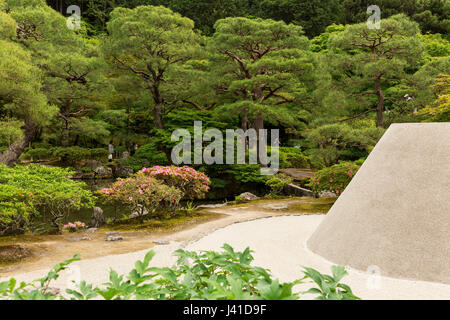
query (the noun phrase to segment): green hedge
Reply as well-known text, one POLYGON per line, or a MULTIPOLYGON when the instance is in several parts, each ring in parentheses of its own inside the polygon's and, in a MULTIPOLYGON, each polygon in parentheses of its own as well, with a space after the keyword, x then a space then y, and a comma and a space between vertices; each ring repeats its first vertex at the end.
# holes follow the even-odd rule
POLYGON ((338 196, 343 192, 359 169, 361 167, 353 162, 341 162, 341 163, 322 169, 315 174, 308 185, 316 194, 320 193, 322 191, 327 191, 332 192, 338 196))

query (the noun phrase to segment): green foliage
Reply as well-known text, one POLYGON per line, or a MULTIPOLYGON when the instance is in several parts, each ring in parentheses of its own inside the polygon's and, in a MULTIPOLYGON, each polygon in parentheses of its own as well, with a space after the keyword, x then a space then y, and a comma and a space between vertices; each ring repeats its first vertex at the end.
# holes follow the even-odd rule
POLYGON ((65 269, 71 262, 79 260, 78 255, 54 267, 47 276, 30 283, 22 283, 18 285, 14 278, 0 283, 0 299, 9 300, 21 299, 34 300, 66 299, 77 300, 103 299, 108 300, 260 300, 298 300, 302 294, 314 294, 319 299, 341 300, 358 299, 347 285, 340 282, 346 272, 343 267, 332 266, 332 276, 322 274, 312 268, 305 268, 305 276, 301 279, 285 283, 273 278, 269 270, 251 264, 254 259, 251 251, 248 247, 242 252, 235 251, 231 246, 224 244, 222 252, 209 251, 195 252, 178 250, 174 253, 178 258, 174 266, 161 268, 149 266, 155 251, 148 252, 142 261, 136 261, 135 267, 127 276, 118 274, 115 270, 110 270, 109 281, 101 287, 96 287, 83 281, 76 284, 77 289, 68 289, 65 294, 59 294, 52 296, 48 291, 49 284, 58 278, 61 271, 65 269), (295 292, 294 287, 307 279, 311 279, 317 286, 304 293, 295 292))
POLYGON ((425 117, 426 121, 446 122, 450 121, 450 75, 440 75, 436 78, 436 82, 433 86, 434 91, 437 97, 435 101, 431 104, 423 109, 417 114, 420 116, 425 117))
POLYGON ((327 92, 323 92, 324 96, 328 97, 324 102, 329 109, 338 111, 342 120, 346 118, 361 117, 371 112, 376 112, 378 127, 384 127, 385 108, 404 110, 406 102, 404 98, 406 86, 411 87, 412 82, 411 78, 413 73, 418 70, 425 51, 423 44, 419 36, 420 31, 417 23, 413 22, 403 15, 397 15, 380 21, 380 29, 369 29, 365 23, 347 26, 344 31, 332 34, 327 45, 331 51, 326 55, 332 80, 327 87, 327 92))
POLYGON ((278 175, 273 175, 266 181, 266 185, 270 187, 271 191, 271 194, 275 195, 279 195, 282 194, 284 187, 288 184, 292 183, 293 179, 290 177, 284 174, 276 174, 278 175))
POLYGON ((0 145, 8 146, 8 147, 14 142, 17 140, 21 139, 23 137, 23 133, 21 129, 23 125, 23 121, 12 120, 9 120, 5 121, 0 121, 0 145))
POLYGON ((109 36, 102 44, 104 52, 112 66, 124 71, 123 76, 130 77, 137 81, 146 102, 150 104, 152 112, 156 129, 163 129, 163 108, 170 108, 182 98, 183 89, 179 85, 184 78, 180 74, 184 74, 180 64, 189 61, 198 54, 198 38, 193 30, 194 26, 192 21, 164 7, 146 6, 139 6, 134 9, 116 8, 111 14, 111 19, 108 24, 108 30, 109 36))
POLYGON ((50 293, 49 286, 51 282, 58 279, 61 272, 67 269, 72 262, 81 260, 79 254, 72 256, 72 258, 60 263, 56 264, 52 269, 44 278, 37 279, 30 283, 22 282, 18 284, 16 279, 12 278, 8 281, 0 282, 0 299, 5 300, 54 300, 58 298, 50 293))
POLYGON ((318 194, 322 191, 328 191, 334 193, 338 196, 342 193, 357 172, 361 166, 351 162, 341 162, 341 163, 319 170, 310 181, 308 185, 312 191, 318 194))
POLYGON ((262 126, 265 121, 295 125, 297 118, 294 113, 288 112, 289 108, 298 108, 298 103, 307 93, 308 89, 305 82, 310 80, 313 67, 312 57, 307 50, 309 45, 301 27, 278 21, 257 19, 235 18, 228 18, 217 21, 215 25, 216 31, 209 43, 213 54, 212 61, 216 86, 226 89, 220 91, 224 103, 218 110, 229 115, 239 114, 241 118, 241 128, 246 128, 250 122, 254 128, 262 126), (230 92, 235 94, 229 96, 230 92))
POLYGON ((106 160, 108 155, 108 150, 105 148, 97 148, 89 149, 76 146, 70 147, 40 147, 28 149, 25 153, 22 154, 21 159, 28 160, 46 160, 59 158, 63 164, 73 166, 83 160, 106 160))
POLYGON ((22 154, 21 159, 30 160, 44 160, 51 159, 54 157, 54 153, 53 148, 32 148, 34 149, 29 149, 29 150, 22 154))
POLYGON ((441 34, 426 34, 420 36, 424 43, 427 54, 431 57, 443 57, 450 56, 450 42, 447 40, 443 38, 441 34))
POLYGON ((0 40, 0 96, 1 97, 0 111, 6 111, 13 115, 14 118, 22 120, 28 123, 34 123, 45 124, 55 114, 56 110, 47 104, 47 100, 41 91, 41 84, 40 79, 41 75, 40 70, 31 64, 31 57, 29 53, 18 45, 9 41, 0 40))
POLYGON ((18 187, 5 184, 0 184, 0 235, 12 235, 25 232, 29 227, 29 220, 33 215, 37 215, 37 211, 33 204, 32 193, 26 193, 24 189, 18 187))
POLYGON ((311 39, 311 50, 314 52, 320 52, 324 53, 328 51, 328 41, 330 37, 331 36, 337 33, 339 33, 345 30, 345 26, 341 25, 332 24, 327 27, 323 33, 311 39))
POLYGON ((305 272, 305 277, 312 279, 314 283, 316 283, 319 288, 312 288, 305 293, 318 294, 316 298, 318 300, 358 300, 359 298, 355 296, 349 286, 341 283, 340 282, 343 277, 348 274, 343 266, 332 266, 332 276, 320 274, 319 272, 311 268, 304 268, 305 272))
POLYGON ((70 147, 57 147, 51 152, 54 157, 60 158, 61 162, 72 166, 81 160, 85 160, 89 159, 94 160, 102 160, 106 159, 109 151, 105 148, 88 149, 76 146, 70 147))
POLYGON ((306 34, 310 37, 316 36, 325 30, 325 28, 333 23, 338 22, 342 20, 342 14, 341 1, 337 0, 330 0, 326 1, 318 0, 303 1, 293 0, 287 0, 283 1, 277 0, 264 0, 260 2, 259 7, 260 13, 263 18, 268 18, 276 20, 282 20, 288 23, 293 23, 302 26, 306 34))
MULTIPOLYGON (((47 215, 53 227, 59 229, 71 211, 83 208, 92 208, 95 203, 95 199, 90 191, 85 189, 86 184, 68 179, 67 176, 74 173, 66 169, 51 167, 47 167, 33 164, 26 166, 18 166, 10 168, 0 164, 0 192, 1 196, 0 203, 0 222, 7 224, 15 223, 17 227, 26 228, 30 227, 30 217, 33 215, 47 215)), ((3 231, 0 227, 0 233, 3 231)))
POLYGON ((158 144, 153 141, 152 143, 146 144, 138 148, 135 154, 124 161, 123 164, 128 167, 134 169, 132 170, 138 171, 145 167, 153 166, 158 165, 166 165, 170 164, 165 153, 158 150, 158 144))
POLYGON ((299 148, 291 147, 279 147, 279 154, 280 168, 310 168, 310 161, 308 157, 304 155, 299 148))
POLYGON ((344 123, 340 124, 334 124, 321 126, 312 130, 308 135, 307 139, 310 144, 310 149, 306 152, 310 154, 311 161, 314 167, 319 168, 326 166, 330 166, 341 160, 356 160, 363 157, 366 157, 381 137, 384 132, 382 128, 376 128, 373 124, 365 122, 353 123, 353 127, 344 123))
POLYGON ((228 174, 235 180, 244 183, 259 183, 263 184, 267 181, 267 176, 260 175, 260 166, 256 164, 243 164, 241 165, 231 165, 224 171, 228 174))
MULTIPOLYGON (((283 140, 297 141, 304 151, 280 148, 280 166, 301 168, 330 166, 344 160, 352 161, 366 157, 384 130, 374 128, 373 119, 380 128, 395 122, 428 121, 448 121, 448 107, 446 90, 431 87, 439 73, 447 76, 450 71, 448 32, 449 2, 444 0, 410 1, 376 0, 372 3, 381 6, 383 18, 380 29, 367 29, 367 3, 353 0, 312 1, 278 0, 151 0, 83 1, 82 29, 68 30, 66 17, 60 13, 73 2, 48 0, 53 10, 42 0, 1 0, 0 5, 0 151, 0 161, 12 166, 24 151, 23 159, 61 158, 63 165, 78 166, 81 159, 107 160, 105 144, 112 138, 117 151, 130 151, 133 142, 141 145, 136 154, 122 163, 136 171, 153 165, 170 165, 171 134, 174 129, 185 128, 192 132, 192 120, 202 120, 205 128, 231 129, 278 128, 283 140), (38 141, 47 145, 38 147, 38 141)), ((260 175, 259 166, 204 166, 218 188, 236 190, 254 183, 256 188, 265 188, 266 177, 260 175)))

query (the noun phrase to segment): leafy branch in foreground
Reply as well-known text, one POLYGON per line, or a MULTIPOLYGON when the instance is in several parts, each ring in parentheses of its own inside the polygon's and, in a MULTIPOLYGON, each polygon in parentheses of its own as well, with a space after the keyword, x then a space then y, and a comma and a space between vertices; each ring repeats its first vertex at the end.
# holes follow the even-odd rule
POLYGON ((79 254, 55 266, 46 276, 31 283, 23 283, 17 284, 15 279, 0 283, 0 299, 13 300, 17 299, 38 300, 58 299, 85 300, 97 298, 108 300, 145 300, 149 299, 164 300, 298 300, 302 294, 315 294, 317 299, 325 300, 329 299, 350 300, 358 299, 347 285, 339 282, 347 273, 343 266, 332 266, 332 276, 323 274, 311 268, 304 268, 304 277, 295 281, 283 283, 273 278, 269 270, 255 266, 251 266, 253 259, 252 252, 248 247, 242 252, 237 252, 227 244, 223 245, 224 252, 206 251, 196 252, 177 250, 174 254, 179 258, 173 267, 158 268, 149 266, 156 252, 152 251, 147 253, 143 261, 136 261, 134 269, 126 276, 110 270, 109 281, 99 288, 82 281, 76 285, 76 289, 67 289, 65 294, 48 292, 51 281, 58 279, 60 272, 67 268, 70 263, 79 259, 79 254), (316 286, 305 292, 293 292, 294 287, 309 278, 316 286))

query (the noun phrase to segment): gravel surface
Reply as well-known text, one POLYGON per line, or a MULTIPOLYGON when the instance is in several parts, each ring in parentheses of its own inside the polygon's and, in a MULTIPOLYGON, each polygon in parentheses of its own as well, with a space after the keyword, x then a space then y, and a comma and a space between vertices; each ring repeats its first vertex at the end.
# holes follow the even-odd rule
MULTIPOLYGON (((242 250, 249 246, 254 251, 254 265, 269 268, 276 277, 285 281, 296 279, 302 276, 301 267, 306 266, 314 268, 324 273, 330 273, 331 263, 308 250, 305 245, 306 241, 324 218, 324 215, 307 215, 305 216, 286 216, 266 218, 233 224, 215 231, 193 242, 173 241, 165 245, 158 245, 152 248, 157 253, 152 263, 155 266, 170 266, 176 260, 171 256, 172 252, 182 247, 189 250, 219 250, 224 243, 228 243, 237 250, 242 250)), ((450 286, 445 284, 387 278, 382 276, 374 276, 373 271, 363 272, 347 268, 350 274, 343 279, 344 283, 350 285, 356 295, 364 299, 450 299, 450 286)), ((63 289, 71 285, 70 279, 82 279, 95 284, 100 284, 108 281, 108 270, 112 268, 120 273, 128 273, 133 267, 136 260, 143 258, 147 250, 132 253, 115 255, 75 262, 72 268, 51 286, 63 289)), ((31 280, 41 277, 48 270, 41 270, 15 275, 18 280, 31 280)))

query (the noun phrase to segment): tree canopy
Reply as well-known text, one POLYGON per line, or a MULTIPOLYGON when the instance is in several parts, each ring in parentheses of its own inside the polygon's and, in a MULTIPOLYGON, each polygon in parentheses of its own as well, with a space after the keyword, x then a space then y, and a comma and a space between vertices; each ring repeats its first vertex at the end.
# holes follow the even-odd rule
MULTIPOLYGON (((28 158, 56 155, 66 160, 98 153, 112 140, 118 152, 134 153, 136 144, 141 146, 135 157, 120 163, 139 170, 145 164, 170 164, 171 134, 174 129, 183 128, 192 131, 193 120, 202 120, 205 128, 280 129, 282 144, 288 148, 296 146, 300 151, 287 150, 282 157, 286 163, 309 163, 314 167, 330 166, 342 160, 351 161, 366 157, 384 129, 394 122, 448 121, 448 75, 450 71, 450 44, 448 40, 448 4, 439 0, 398 2, 374 1, 381 8, 382 18, 379 29, 369 29, 365 22, 368 18, 366 2, 346 0, 320 1, 243 0, 227 1, 155 0, 115 1, 109 0, 76 2, 32 0, 0 0, 0 161, 11 166, 25 153, 28 158), (69 28, 67 7, 77 3, 81 10, 81 28, 69 28)), ((242 176, 241 169, 231 168, 235 177, 242 176)))

